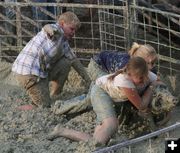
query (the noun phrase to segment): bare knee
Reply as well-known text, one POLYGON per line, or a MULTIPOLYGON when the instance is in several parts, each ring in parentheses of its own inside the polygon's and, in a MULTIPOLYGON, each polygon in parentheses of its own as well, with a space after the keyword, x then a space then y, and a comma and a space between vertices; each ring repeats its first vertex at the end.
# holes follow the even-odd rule
POLYGON ((97 126, 96 128, 93 136, 98 143, 102 144, 106 144, 117 130, 118 128, 118 119, 114 117, 109 117, 111 118, 108 118, 104 120, 103 120, 102 124, 97 126))

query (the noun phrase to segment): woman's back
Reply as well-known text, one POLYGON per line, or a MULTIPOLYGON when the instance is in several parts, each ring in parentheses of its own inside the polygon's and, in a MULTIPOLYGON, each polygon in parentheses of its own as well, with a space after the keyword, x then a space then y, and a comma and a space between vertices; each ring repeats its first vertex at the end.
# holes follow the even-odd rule
POLYGON ((102 68, 102 70, 107 72, 108 73, 113 73, 119 69, 121 69, 126 65, 130 58, 131 57, 127 54, 129 53, 117 51, 112 51, 108 50, 110 51, 103 51, 99 54, 94 57, 94 59, 98 65, 102 68))

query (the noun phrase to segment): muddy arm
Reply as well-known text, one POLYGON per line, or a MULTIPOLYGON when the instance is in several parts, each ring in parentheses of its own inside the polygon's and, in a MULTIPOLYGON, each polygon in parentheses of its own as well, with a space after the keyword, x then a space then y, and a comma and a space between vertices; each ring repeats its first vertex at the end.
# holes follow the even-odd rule
POLYGON ((72 66, 84 80, 86 84, 86 87, 89 87, 91 82, 91 80, 86 70, 79 60, 80 59, 75 58, 72 62, 72 66))

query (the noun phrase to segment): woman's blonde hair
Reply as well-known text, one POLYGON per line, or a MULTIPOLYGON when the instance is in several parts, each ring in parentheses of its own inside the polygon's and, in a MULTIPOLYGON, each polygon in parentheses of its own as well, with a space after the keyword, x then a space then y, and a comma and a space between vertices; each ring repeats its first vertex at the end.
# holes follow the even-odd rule
POLYGON ((137 42, 134 42, 131 48, 128 53, 130 53, 128 54, 132 57, 138 56, 144 58, 150 56, 156 56, 157 58, 157 54, 155 50, 151 45, 147 44, 144 45, 136 43, 137 42))
POLYGON ((76 14, 72 13, 74 12, 67 11, 69 12, 66 12, 62 14, 58 17, 58 22, 61 23, 62 21, 67 24, 71 24, 75 25, 77 29, 80 28, 81 24, 79 19, 76 14))
POLYGON ((121 73, 132 74, 135 76, 143 77, 144 80, 147 79, 148 75, 148 66, 146 62, 143 58, 139 57, 132 57, 124 68, 122 69, 117 70, 117 71, 110 76, 109 77, 108 79, 111 80, 113 80, 117 75, 121 73))

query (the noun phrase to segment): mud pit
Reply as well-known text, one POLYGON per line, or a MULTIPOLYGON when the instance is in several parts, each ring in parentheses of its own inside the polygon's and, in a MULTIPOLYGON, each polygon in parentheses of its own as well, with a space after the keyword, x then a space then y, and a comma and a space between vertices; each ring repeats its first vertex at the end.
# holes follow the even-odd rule
MULTIPOLYGON (((95 113, 91 110, 80 113, 82 114, 64 115, 55 115, 51 109, 45 109, 37 108, 33 110, 29 111, 21 111, 16 108, 21 105, 30 103, 28 96, 17 86, 13 79, 12 75, 8 69, 8 64, 4 66, 4 62, 0 64, 3 65, 3 69, 1 66, 0 87, 0 153, 25 153, 23 152, 32 153, 79 153, 92 152, 95 148, 93 142, 77 142, 69 140, 65 138, 60 137, 51 141, 46 139, 47 136, 53 129, 57 124, 61 124, 64 127, 75 129, 86 132, 92 134, 95 126, 95 113), (4 76, 1 74, 6 74, 4 76)), ((142 142, 132 146, 131 148, 131 152, 136 153, 143 153, 148 151, 155 152, 164 153, 164 138, 168 136, 165 133, 157 138, 152 140, 152 147, 148 141, 142 142)), ((71 70, 69 77, 69 83, 65 84, 64 91, 61 98, 66 99, 70 98, 83 93, 84 89, 81 83, 81 78, 76 75, 78 74, 71 70)), ((130 137, 135 136, 134 131, 138 129, 142 129, 143 127, 141 123, 134 125, 133 122, 133 118, 131 118, 131 124, 122 126, 121 125, 119 131, 110 142, 109 145, 122 141, 126 140, 130 137)), ((172 116, 170 121, 163 127, 170 125, 180 120, 180 106, 177 106, 172 112, 172 116)), ((169 133, 169 137, 180 137, 180 130, 177 129, 169 133)), ((116 152, 128 152, 129 148, 124 148, 116 152)))

